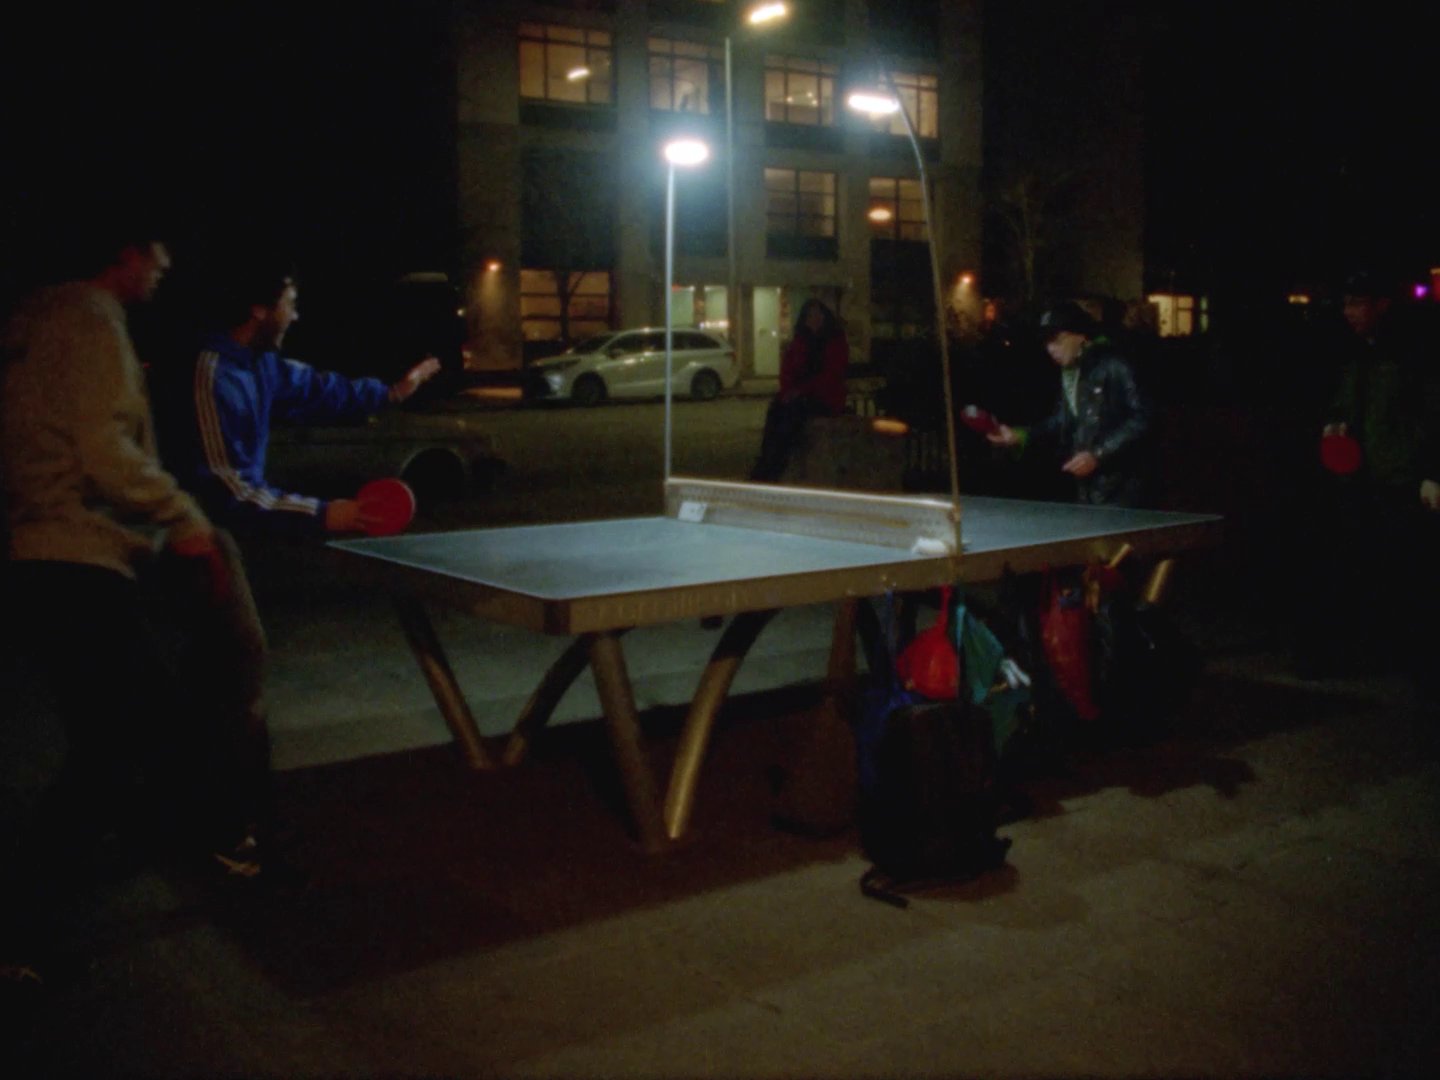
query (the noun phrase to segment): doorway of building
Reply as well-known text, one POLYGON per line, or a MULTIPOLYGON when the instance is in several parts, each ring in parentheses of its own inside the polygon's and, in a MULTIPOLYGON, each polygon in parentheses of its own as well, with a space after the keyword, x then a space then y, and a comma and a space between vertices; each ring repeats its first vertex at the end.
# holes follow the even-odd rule
POLYGON ((756 286, 753 290, 754 364, 755 375, 763 377, 778 377, 779 371, 780 347, 781 289, 777 287, 766 287, 756 286))

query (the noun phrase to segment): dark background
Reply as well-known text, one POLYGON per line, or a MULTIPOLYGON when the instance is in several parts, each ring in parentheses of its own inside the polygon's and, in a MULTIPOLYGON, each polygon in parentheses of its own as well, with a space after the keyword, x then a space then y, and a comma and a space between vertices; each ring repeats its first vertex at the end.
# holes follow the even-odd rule
MULTIPOLYGON (((69 6, 7 17, 0 43, 4 159, 0 187, 6 295, 43 273, 51 233, 70 207, 105 189, 145 191, 166 209, 180 257, 264 243, 287 251, 303 266, 312 304, 322 283, 424 270, 454 271, 453 65, 449 56, 448 0, 336 4, 259 2, 245 4, 69 6)), ((1039 107, 1079 84, 1093 85, 1119 66, 1141 71, 1146 91, 1147 264, 1211 294, 1279 289, 1335 277, 1356 262, 1387 264, 1399 273, 1422 274, 1440 258, 1432 63, 1434 16, 1396 4, 1203 4, 1187 3, 991 3, 986 16, 1011 47, 987 54, 985 78, 993 93, 1019 90, 1039 107), (1139 49, 1108 50, 1104 28, 1114 18, 1140 21, 1139 49)), ((1044 142, 1016 152, 1045 155, 1044 142)))

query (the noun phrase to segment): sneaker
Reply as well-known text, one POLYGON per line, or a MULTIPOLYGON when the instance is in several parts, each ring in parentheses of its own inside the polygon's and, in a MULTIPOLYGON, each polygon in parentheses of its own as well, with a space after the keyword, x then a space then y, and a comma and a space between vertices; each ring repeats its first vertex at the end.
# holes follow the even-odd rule
POLYGON ((259 854, 259 846, 253 834, 247 834, 242 841, 231 849, 211 852, 209 857, 214 865, 226 879, 251 880, 261 877, 262 869, 259 854))
POLYGON ((301 891, 310 885, 310 875, 271 848, 261 846, 253 833, 249 833, 233 848, 210 852, 209 859, 211 869, 218 872, 223 882, 288 891, 301 891))

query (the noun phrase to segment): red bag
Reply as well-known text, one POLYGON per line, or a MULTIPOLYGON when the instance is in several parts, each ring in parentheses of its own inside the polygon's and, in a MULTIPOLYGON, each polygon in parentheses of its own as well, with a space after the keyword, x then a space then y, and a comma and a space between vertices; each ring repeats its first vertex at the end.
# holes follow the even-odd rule
POLYGON ((1099 719, 1100 711, 1094 700, 1091 667, 1091 613, 1086 604, 1084 585, 1062 586, 1047 574, 1047 598, 1039 620, 1042 649, 1058 687, 1081 720, 1092 721, 1099 719))
POLYGON ((953 700, 959 696, 959 659, 948 629, 952 590, 951 586, 943 586, 939 616, 934 625, 919 633, 896 657, 895 670, 903 687, 912 688, 928 698, 935 700, 953 700))

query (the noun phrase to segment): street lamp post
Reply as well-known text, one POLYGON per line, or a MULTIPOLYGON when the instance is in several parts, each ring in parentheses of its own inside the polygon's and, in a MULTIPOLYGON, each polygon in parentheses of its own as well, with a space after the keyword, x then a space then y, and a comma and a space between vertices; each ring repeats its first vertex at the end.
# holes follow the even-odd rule
POLYGON ((665 214, 665 372, 664 449, 664 477, 667 482, 671 476, 672 460, 672 414, 673 348, 673 265, 675 180, 676 166, 693 167, 707 160, 710 152, 707 144, 696 139, 680 138, 666 144, 663 152, 668 163, 665 214))
MULTIPOLYGON (((874 116, 901 115, 916 161, 929 246, 932 283, 935 296, 936 327, 941 356, 951 500, 954 511, 958 516, 959 500, 957 452, 947 328, 945 318, 944 296, 937 251, 938 241, 933 225, 932 202, 923 155, 913 123, 885 64, 877 62, 880 86, 853 89, 847 97, 847 104, 853 109, 874 116)), ((957 517, 957 552, 959 542, 957 517)))
MULTIPOLYGON (((738 277, 735 198, 736 191, 733 104, 732 33, 727 33, 724 40, 724 68, 726 124, 727 253, 728 257, 726 305, 727 317, 727 334, 739 357, 747 354, 740 340, 742 325, 738 277)), ((788 16, 788 4, 781 2, 769 2, 754 5, 748 10, 745 21, 748 25, 759 26, 778 21, 788 16)), ((753 367, 753 353, 750 360, 753 367)))

